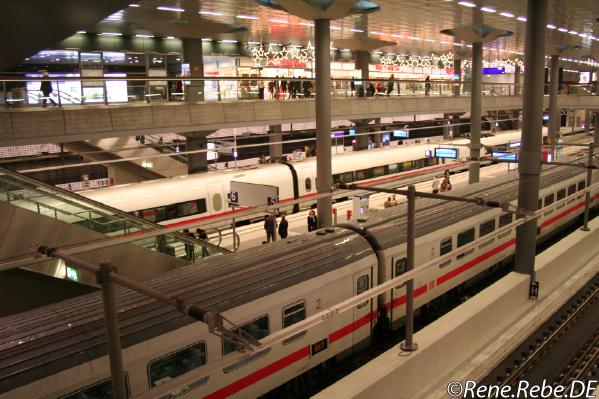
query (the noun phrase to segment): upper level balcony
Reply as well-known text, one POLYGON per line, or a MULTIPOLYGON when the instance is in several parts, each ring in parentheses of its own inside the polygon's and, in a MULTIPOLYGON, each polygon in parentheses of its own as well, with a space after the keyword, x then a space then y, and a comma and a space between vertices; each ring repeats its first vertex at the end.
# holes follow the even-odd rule
MULTIPOLYGON (((2 92, 0 97, 3 107, 0 111, 0 146, 70 141, 175 132, 180 133, 215 130, 221 128, 315 121, 315 115, 313 79, 278 80, 259 78, 244 79, 236 78, 169 80, 107 78, 94 80, 73 78, 52 81, 53 92, 44 94, 28 81, 14 79, 1 82, 2 92), (204 97, 204 89, 209 85, 217 88, 217 97, 202 101, 187 101, 204 97)), ((376 79, 368 82, 345 79, 333 79, 331 83, 331 115, 334 120, 351 120, 421 114, 467 113, 470 109, 470 82, 384 80, 376 79)), ((515 84, 483 83, 482 111, 521 109, 522 105, 521 88, 515 84)), ((592 85, 561 85, 558 101, 559 108, 568 110, 599 109, 599 97, 592 85)), ((543 101, 546 108, 549 99, 546 94, 543 101)))

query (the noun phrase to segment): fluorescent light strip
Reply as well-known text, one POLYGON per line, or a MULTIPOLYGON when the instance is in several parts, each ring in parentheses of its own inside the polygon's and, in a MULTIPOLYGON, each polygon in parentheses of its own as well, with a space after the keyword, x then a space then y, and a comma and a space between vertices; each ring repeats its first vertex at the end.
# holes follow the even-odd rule
POLYGON ((251 41, 246 43, 249 45, 258 45, 261 43, 259 42, 255 42, 251 41))
POLYGON ((518 21, 525 22, 527 21, 527 18, 523 16, 518 16, 517 19, 518 21))
POLYGON ((398 38, 402 38, 404 36, 397 34, 391 34, 390 36, 398 38))
POLYGON ((122 36, 122 33, 110 32, 103 32, 101 33, 100 34, 100 35, 111 36, 122 36))
POLYGON ((507 12, 500 12, 499 15, 510 18, 513 18, 514 16, 514 14, 507 12))
POLYGON ((78 34, 85 34, 88 32, 81 30, 76 32, 78 34))
POLYGON ((551 24, 547 24, 547 28, 550 29, 557 29, 557 27, 555 25, 551 24))
POLYGON ((308 26, 313 27, 314 25, 314 23, 304 22, 300 22, 299 25, 306 26, 308 26))
POLYGON ((557 29, 559 30, 557 31, 564 32, 568 32, 568 29, 561 27, 557 29))
POLYGON ((496 10, 490 7, 483 6, 482 8, 481 6, 481 10, 489 13, 495 13, 496 11, 496 10))
POLYGON ((341 27, 331 25, 330 28, 330 30, 341 30, 341 27))
POLYGON ((350 31, 355 32, 363 33, 365 31, 358 29, 349 29, 350 31))
POLYGON ((240 15, 236 15, 236 18, 242 19, 246 19, 257 20, 258 18, 259 17, 249 15, 245 15, 241 14, 240 15))
POLYGON ((369 33, 372 33, 370 34, 380 35, 384 35, 384 34, 383 32, 373 31, 369 33))
POLYGON ((185 10, 181 8, 175 7, 160 6, 156 8, 159 10, 176 12, 184 12, 185 10))
POLYGON ((204 15, 206 15, 221 16, 225 14, 221 12, 211 11, 200 11, 197 13, 204 15))
POLYGON ((140 5, 138 4, 129 4, 129 7, 140 7, 140 5))
POLYGON ((573 30, 569 30, 571 31, 568 31, 568 33, 574 35, 578 35, 578 32, 573 30))
POLYGON ((219 40, 219 42, 224 43, 237 43, 237 40, 227 39, 222 39, 224 40, 219 40))
POLYGON ((210 38, 203 38, 200 40, 208 42, 214 40, 210 38))
POLYGON ((473 8, 471 7, 476 7, 476 4, 466 1, 459 1, 458 4, 463 6, 473 8))
POLYGON ((172 36, 168 36, 164 39, 168 39, 171 40, 176 38, 172 36))
POLYGON ((153 35, 137 34, 136 33, 135 37, 146 38, 151 38, 155 37, 153 35))

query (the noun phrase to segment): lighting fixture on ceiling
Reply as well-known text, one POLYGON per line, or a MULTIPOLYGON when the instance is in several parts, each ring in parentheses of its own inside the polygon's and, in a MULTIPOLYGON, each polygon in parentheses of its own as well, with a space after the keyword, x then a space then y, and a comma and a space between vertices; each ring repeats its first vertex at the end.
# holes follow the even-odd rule
POLYGON ((250 41, 246 43, 249 45, 258 45, 261 43, 259 42, 250 41))
POLYGON ((111 36, 122 36, 122 33, 112 32, 103 32, 101 33, 100 34, 100 35, 111 36))
POLYGON ((219 40, 219 42, 224 43, 237 43, 237 40, 229 39, 221 39, 223 40, 219 40))
POLYGON ((473 8, 471 7, 476 7, 476 4, 466 1, 459 1, 458 4, 463 6, 473 8))
POLYGON ((550 29, 557 29, 557 27, 555 25, 551 24, 547 24, 547 28, 550 29))
POLYGON ((306 26, 308 26, 313 27, 314 25, 314 23, 306 22, 300 22, 299 25, 306 26))
POLYGON ((246 19, 257 20, 258 18, 259 17, 249 15, 245 15, 241 14, 240 15, 236 15, 236 18, 242 19, 246 19))
POLYGON ((518 21, 525 22, 527 21, 527 18, 523 16, 518 16, 517 19, 518 21))
POLYGON ((129 4, 129 7, 140 7, 140 5, 138 4, 129 4))
POLYGON ((391 34, 390 36, 398 38, 402 38, 404 36, 397 34, 391 34))
POLYGON ((210 38, 203 38, 200 40, 208 42, 213 40, 210 38))
POLYGON ((490 7, 483 6, 482 8, 481 6, 481 10, 487 12, 491 13, 495 13, 496 11, 496 10, 490 7))
POLYGON ((564 32, 568 32, 568 29, 561 27, 557 29, 559 30, 557 31, 564 32))
POLYGON ((220 16, 224 15, 224 13, 215 11, 199 11, 198 13, 203 15, 207 15, 220 16))
POLYGON ((363 33, 364 31, 360 29, 348 29, 352 32, 356 32, 363 33))
POLYGON ((373 31, 369 33, 372 33, 370 34, 380 35, 384 35, 384 34, 383 32, 373 31))
POLYGON ((499 15, 510 18, 513 18, 514 16, 514 14, 507 12, 500 12, 500 14, 499 15))
POLYGON ((176 12, 184 12, 185 10, 181 8, 177 7, 160 6, 156 8, 159 10, 176 12))
POLYGON ((86 31, 81 30, 79 31, 75 32, 78 34, 86 34, 86 31))
POLYGON ((275 23, 287 24, 288 22, 287 20, 279 19, 270 19, 270 22, 275 23))
POLYGON ((151 35, 141 34, 136 34, 135 37, 146 38, 152 38, 155 36, 151 35))
POLYGON ((571 31, 568 31, 568 33, 574 35, 578 35, 578 32, 573 30, 569 30, 571 31))
POLYGON ((174 39, 176 38, 172 36, 168 36, 164 39, 174 39))
POLYGON ((331 25, 330 28, 332 30, 341 30, 341 27, 331 25))

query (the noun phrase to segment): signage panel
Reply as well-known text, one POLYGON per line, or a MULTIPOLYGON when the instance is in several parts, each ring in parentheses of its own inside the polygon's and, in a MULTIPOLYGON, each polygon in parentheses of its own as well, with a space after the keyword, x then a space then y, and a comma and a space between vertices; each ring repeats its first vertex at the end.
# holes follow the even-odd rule
POLYGON ((492 153, 492 157, 499 158, 505 160, 509 160, 516 161, 517 159, 517 155, 514 153, 499 151, 493 151, 492 153))
POLYGON ((230 181, 230 194, 229 199, 231 203, 237 206, 252 206, 271 205, 278 202, 279 194, 279 187, 277 186, 249 183, 246 182, 230 181))
POLYGON ((434 151, 435 157, 438 158, 457 159, 458 157, 458 149, 454 148, 435 148, 434 151))

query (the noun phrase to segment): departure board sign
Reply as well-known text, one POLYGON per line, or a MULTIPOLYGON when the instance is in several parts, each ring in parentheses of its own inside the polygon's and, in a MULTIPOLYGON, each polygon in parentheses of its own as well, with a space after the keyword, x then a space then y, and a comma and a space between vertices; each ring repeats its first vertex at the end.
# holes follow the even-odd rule
POLYGON ((492 153, 492 157, 497 158, 504 160, 508 160, 515 161, 517 160, 517 156, 515 153, 499 151, 493 151, 492 153))
POLYGON ((434 151, 435 157, 438 158, 457 159, 458 157, 458 149, 454 148, 435 148, 434 151))
POLYGON ((409 131, 407 130, 397 130, 393 131, 393 136, 399 138, 408 138, 409 136, 409 131))
POLYGON ((509 147, 512 148, 516 148, 521 146, 521 142, 519 141, 512 141, 509 143, 509 147))

